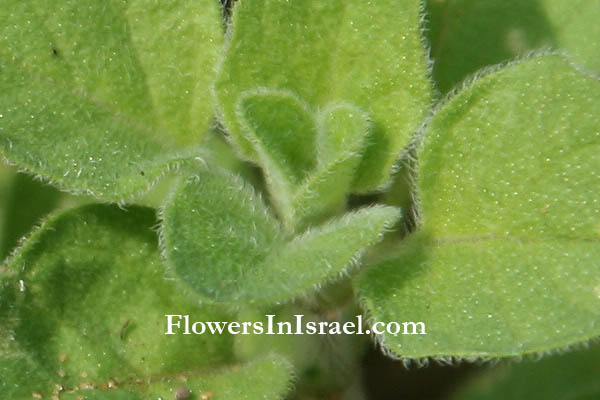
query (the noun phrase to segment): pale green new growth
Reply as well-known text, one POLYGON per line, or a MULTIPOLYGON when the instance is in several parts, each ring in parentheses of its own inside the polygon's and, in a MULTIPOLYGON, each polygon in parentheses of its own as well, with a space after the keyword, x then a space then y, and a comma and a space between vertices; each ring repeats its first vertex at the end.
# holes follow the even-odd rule
POLYGON ((371 116, 374 125, 352 190, 362 192, 375 190, 388 182, 390 171, 426 114, 430 99, 430 84, 427 77, 427 61, 419 27, 420 13, 420 2, 416 0, 355 1, 340 0, 326 1, 245 0, 236 3, 233 10, 230 41, 217 79, 217 94, 223 121, 241 155, 259 163, 259 155, 244 133, 235 109, 241 94, 259 87, 290 91, 306 101, 314 109, 319 109, 332 102, 351 102, 371 116))
POLYGON ((305 178, 309 171, 313 170, 316 164, 315 145, 317 133, 316 122, 309 107, 290 92, 275 91, 266 89, 262 89, 244 93, 239 100, 237 107, 237 114, 246 138, 256 152, 258 159, 258 164, 262 167, 270 192, 272 201, 282 218, 283 222, 289 229, 293 229, 295 212, 293 198, 296 188, 305 178))
POLYGON ((225 335, 206 336, 200 339, 194 335, 163 335, 167 328, 165 314, 191 314, 198 319, 208 321, 228 320, 231 315, 205 307, 199 309, 186 287, 166 274, 158 251, 156 234, 152 228, 156 223, 153 209, 133 207, 123 211, 115 207, 94 205, 67 212, 44 223, 12 258, 0 274, 0 389, 4 398, 29 400, 35 391, 50 400, 58 385, 64 387, 65 395, 76 390, 85 389, 86 396, 102 399, 111 398, 93 391, 113 393, 106 387, 110 386, 141 395, 125 398, 150 398, 148 390, 155 396, 171 396, 168 392, 181 384, 171 378, 179 374, 196 376, 199 371, 231 360, 231 338, 225 335), (154 391, 154 385, 139 384, 136 379, 162 381, 161 389, 154 391))
MULTIPOLYGON (((268 157, 281 174, 291 185, 298 184, 316 164, 315 150, 315 143, 317 132, 316 122, 308 106, 299 99, 292 93, 265 89, 243 93, 238 103, 238 117, 244 128, 248 140, 253 146, 261 161, 263 157, 268 157)), ((269 165, 262 161, 261 165, 268 174, 269 165)))
POLYGON ((549 356, 541 360, 527 361, 500 366, 486 372, 457 393, 453 398, 457 400, 495 400, 518 399, 549 399, 572 400, 594 400, 600 398, 600 382, 598 378, 600 374, 600 347, 596 346, 566 353, 549 356))
POLYGON ((308 106, 291 93, 266 89, 245 92, 238 103, 237 114, 247 139, 256 153, 259 165, 263 168, 271 198, 286 228, 292 231, 300 231, 342 211, 353 180, 356 169, 361 159, 362 151, 369 128, 368 118, 362 111, 349 104, 330 104, 316 115, 308 106))
POLYGON ((140 0, 126 2, 64 1, 54 5, 41 0, 19 1, 10 0, 0 18, 0 60, 2 67, 0 78, 0 151, 10 161, 69 190, 89 193, 107 200, 122 200, 145 190, 178 159, 194 154, 213 115, 212 88, 216 60, 223 41, 219 7, 216 0, 181 1, 151 4, 140 0))
POLYGON ((318 116, 317 157, 317 167, 296 190, 293 203, 295 212, 294 219, 301 228, 341 212, 346 205, 346 198, 349 192, 364 150, 370 126, 368 118, 360 109, 348 104, 332 104, 321 111, 318 116))
POLYGON ((281 302, 296 297, 342 273, 360 254, 364 249, 377 241, 385 230, 398 219, 399 214, 395 208, 378 206, 360 210, 295 237, 284 231, 251 187, 238 178, 225 173, 206 171, 190 179, 178 188, 165 207, 163 215, 163 245, 166 258, 185 282, 198 291, 201 298, 211 301, 232 304, 281 302))
POLYGON ((426 336, 387 336, 380 338, 389 350, 402 357, 500 357, 542 352, 598 337, 600 331, 597 321, 600 304, 600 116, 595 109, 600 100, 600 82, 578 72, 559 56, 534 57, 481 78, 446 103, 431 122, 419 151, 420 170, 417 184, 422 206, 421 231, 400 245, 396 257, 364 272, 357 284, 367 310, 376 321, 423 321, 428 327, 426 336))

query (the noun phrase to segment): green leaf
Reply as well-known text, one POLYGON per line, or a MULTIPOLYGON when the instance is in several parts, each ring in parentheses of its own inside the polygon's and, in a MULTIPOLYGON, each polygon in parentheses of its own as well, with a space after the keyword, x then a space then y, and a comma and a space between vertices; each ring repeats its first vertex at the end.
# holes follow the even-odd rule
POLYGON ((2 231, 0 239, 0 259, 4 259, 10 252, 18 244, 20 239, 29 232, 36 223, 44 216, 58 206, 62 194, 54 188, 36 181, 30 176, 20 173, 16 173, 11 177, 9 186, 6 190, 7 196, 5 207, 3 211, 4 215, 0 220, 1 221, 0 227, 2 231))
POLYGON ((577 0, 571 1, 568 5, 563 2, 558 2, 551 0, 543 0, 543 7, 554 33, 556 47, 565 50, 573 57, 573 61, 597 75, 600 73, 600 26, 597 22, 600 17, 600 4, 596 2, 584 0, 577 0))
MULTIPOLYGON (((349 385, 353 381, 360 384, 360 379, 356 379, 361 373, 359 362, 369 343, 369 338, 361 335, 340 335, 334 334, 320 335, 316 334, 290 335, 248 334, 250 335, 236 335, 234 342, 235 355, 243 360, 252 360, 266 353, 273 352, 280 354, 293 363, 297 378, 295 385, 295 393, 310 393, 313 397, 322 399, 331 398, 336 393, 355 390, 357 385, 349 385)), ((290 324, 293 333, 298 314, 302 316, 302 323, 313 323, 319 330, 319 323, 339 321, 341 327, 347 321, 356 322, 356 306, 348 307, 328 312, 316 313, 296 304, 287 304, 282 306, 270 307, 266 309, 261 308, 243 309, 238 316, 238 322, 255 321, 262 323, 265 331, 269 325, 268 315, 272 316, 273 330, 277 332, 279 323, 290 324)), ((287 325, 282 325, 281 331, 287 332, 287 325)), ((331 328, 325 328, 326 333, 331 328)))
POLYGON ((330 104, 320 112, 318 116, 319 126, 317 140, 317 167, 297 189, 294 194, 293 204, 295 224, 301 229, 312 224, 321 222, 329 216, 339 214, 346 205, 346 198, 351 190, 354 174, 360 162, 370 125, 368 117, 359 109, 349 104, 330 104))
MULTIPOLYGON (((79 387, 60 386, 55 376, 44 376, 46 384, 54 383, 53 390, 48 392, 36 391, 36 387, 30 378, 38 378, 35 372, 27 375, 28 380, 22 386, 16 381, 1 381, 0 386, 4 394, 8 393, 15 400, 29 400, 37 398, 59 398, 63 400, 124 400, 171 399, 178 393, 190 393, 190 399, 210 398, 228 400, 279 400, 284 399, 291 386, 292 366, 282 358, 272 355, 244 365, 235 365, 229 368, 219 368, 216 372, 212 369, 204 372, 181 373, 176 376, 155 377, 145 380, 140 379, 123 382, 118 382, 112 379, 102 384, 83 379, 79 387), (50 393, 58 397, 49 397, 50 393), (17 386, 20 391, 14 391, 17 386)), ((9 360, 0 358, 0 373, 14 373, 27 359, 9 360)))
POLYGON ((215 64, 223 40, 219 8, 217 0, 179 1, 169 4, 134 0, 126 3, 114 1, 107 2, 63 0, 58 5, 39 0, 11 1, 0 21, 0 89, 0 150, 10 161, 69 190, 89 193, 108 200, 122 200, 145 190, 181 158, 194 154, 213 115, 212 85, 215 64))
POLYGON ((419 152, 420 170, 417 183, 422 209, 421 230, 400 245, 394 258, 366 271, 358 278, 357 285, 367 310, 376 321, 421 321, 426 324, 428 335, 386 335, 380 338, 391 351, 403 357, 487 357, 514 356, 560 348, 600 335, 598 323, 600 299, 600 203, 600 115, 594 110, 600 99, 600 82, 576 71, 560 56, 536 57, 485 76, 447 102, 436 114, 427 131, 419 152))
POLYGON ((316 165, 315 149, 316 133, 317 128, 315 120, 307 105, 290 92, 261 89, 247 92, 242 94, 237 106, 237 113, 247 139, 251 144, 257 155, 259 164, 263 169, 270 191, 272 200, 284 222, 291 229, 294 224, 293 220, 294 208, 292 197, 296 187, 316 165))
POLYGON ((503 365, 487 371, 460 390, 453 398, 457 400, 483 400, 524 399, 531 398, 565 400, 590 400, 600 398, 600 383, 597 378, 600 374, 600 348, 596 346, 590 349, 582 349, 562 354, 547 356, 543 360, 531 361, 524 361, 517 364, 503 365))
MULTIPOLYGON (((11 185, 16 174, 15 170, 4 163, 0 163, 0 221, 4 221, 7 217, 7 213, 8 209, 7 205, 10 200, 10 193, 11 185)), ((3 248, 7 248, 6 243, 10 241, 10 233, 5 232, 7 226, 3 226, 0 230, 0 243, 3 248)), ((0 255, 3 259, 5 255, 0 255)))
POLYGON ((343 0, 296 2, 281 0, 253 0, 236 3, 233 10, 231 36, 217 80, 217 95, 224 124, 241 154, 256 162, 259 157, 244 133, 235 108, 242 93, 260 87, 294 92, 314 109, 319 109, 332 102, 350 102, 371 116, 374 126, 353 189, 361 192, 373 190, 386 184, 393 165, 424 118, 430 101, 430 86, 427 76, 427 60, 420 33, 420 3, 416 0, 364 2, 343 0))
POLYGON ((264 170, 272 201, 285 226, 290 230, 301 231, 312 224, 321 222, 325 219, 342 211, 354 177, 354 173, 361 159, 361 153, 369 127, 368 118, 360 109, 348 104, 330 104, 317 114, 291 92, 263 89, 242 93, 237 112, 238 117, 259 159, 258 163, 264 170))
MULTIPOLYGON (((231 360, 231 338, 227 336, 166 335, 166 314, 190 314, 195 320, 214 321, 229 320, 232 316, 208 307, 199 308, 187 288, 164 271, 157 245, 154 210, 135 207, 123 211, 115 207, 93 205, 66 212, 47 221, 25 243, 0 273, 0 386, 4 397, 14 399, 30 399, 34 391, 49 399, 59 385, 67 392, 88 388, 85 393, 116 386, 127 392, 142 393, 159 386, 156 394, 167 395, 166 388, 174 389, 178 384, 172 379, 179 375, 194 377, 231 360)), ((116 398, 141 398, 136 395, 116 398)), ((98 394, 96 398, 114 398, 98 394)))
MULTIPOLYGON (((243 93, 238 104, 238 116, 247 133, 247 139, 251 142, 259 157, 268 157, 277 167, 286 180, 293 184, 300 182, 315 165, 315 152, 314 145, 316 138, 316 123, 308 106, 290 92, 263 89, 243 93)), ((269 173, 268 164, 261 164, 265 171, 269 173)))
POLYGON ((205 300, 229 304, 252 303, 273 303, 287 300, 300 295, 320 284, 334 278, 345 270, 365 248, 378 241, 383 231, 399 217, 396 209, 389 207, 373 207, 360 210, 294 237, 289 237, 253 190, 239 178, 225 173, 206 171, 189 179, 179 187, 164 208, 162 229, 164 252, 168 262, 184 280, 205 300))
POLYGON ((574 60, 592 71, 600 74, 600 40, 600 25, 596 23, 600 17, 600 4, 594 1, 584 0, 575 0, 567 3, 554 0, 523 1, 519 0, 449 0, 445 1, 427 0, 431 23, 428 36, 432 45, 432 55, 435 61, 433 71, 436 82, 441 92, 447 92, 469 75, 486 66, 498 64, 526 54, 533 50, 548 47, 564 50, 574 56, 574 60))

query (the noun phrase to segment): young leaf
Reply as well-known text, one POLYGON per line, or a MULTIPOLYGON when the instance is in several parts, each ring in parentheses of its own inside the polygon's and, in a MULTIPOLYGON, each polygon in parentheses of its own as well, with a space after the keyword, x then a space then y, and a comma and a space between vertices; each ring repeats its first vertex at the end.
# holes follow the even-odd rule
POLYGON ((574 56, 574 60, 592 71, 600 74, 600 43, 597 39, 600 35, 600 25, 596 23, 600 17, 600 6, 598 2, 583 0, 575 0, 567 2, 552 0, 523 1, 519 0, 458 0, 438 1, 428 0, 428 7, 431 21, 428 35, 432 45, 432 55, 434 59, 433 73, 437 84, 442 92, 447 92, 469 75, 484 67, 508 61, 534 50, 547 47, 564 50, 574 56))
POLYGON ((174 161, 194 151, 193 146, 198 145, 212 117, 211 84, 214 78, 214 66, 223 39, 217 0, 183 1, 151 4, 138 0, 125 3, 64 0, 50 6, 43 0, 11 1, 6 6, 12 11, 3 13, 0 22, 0 59, 3 67, 0 76, 0 151, 10 161, 69 190, 89 193, 108 200, 122 200, 148 188, 174 161))
POLYGON ((205 298, 220 301, 234 300, 245 295, 247 284, 256 284, 267 293, 270 289, 258 282, 249 282, 245 275, 253 268, 260 268, 260 264, 267 254, 284 241, 281 230, 276 219, 272 216, 260 197, 241 179, 225 173, 212 172, 206 171, 200 175, 193 177, 179 187, 164 207, 162 230, 163 241, 162 246, 167 260, 181 277, 205 298))
POLYGON ((377 189, 386 183, 393 165, 414 132, 421 123, 429 105, 430 85, 427 76, 427 61, 420 33, 420 2, 416 0, 366 2, 345 0, 296 2, 281 0, 247 0, 236 4, 233 10, 231 36, 217 80, 217 95, 224 124, 241 154, 254 161, 259 161, 256 151, 243 132, 236 110, 236 105, 241 94, 258 86, 293 92, 316 110, 331 102, 347 101, 362 109, 372 117, 374 125, 353 189, 362 192, 377 189))
POLYGON ((292 197, 296 187, 316 165, 315 144, 317 133, 317 126, 311 110, 299 99, 293 93, 266 89, 248 91, 242 94, 237 105, 237 114, 247 139, 251 144, 257 155, 259 164, 263 169, 273 202, 286 225, 293 226, 294 207, 292 197))
POLYGON ((361 160, 362 152, 370 126, 368 117, 359 109, 349 104, 333 104, 328 106, 319 113, 318 120, 317 153, 317 167, 294 192, 293 206, 295 223, 300 229, 339 213, 345 205, 347 196, 350 191, 355 172, 361 160))
POLYGON ((562 354, 551 355, 541 360, 531 361, 524 361, 517 364, 503 365, 486 372, 458 392, 453 398, 460 400, 493 400, 539 398, 540 399, 591 400, 600 398, 600 383, 597 378, 600 374, 600 347, 595 347, 583 349, 562 354))
POLYGON ((533 58, 483 77, 453 98, 439 110, 428 129, 419 152, 420 170, 418 181, 423 216, 421 231, 401 245, 396 257, 366 271, 358 278, 357 285, 368 312, 378 321, 424 321, 427 327, 427 336, 387 335, 380 338, 391 351, 403 357, 497 357, 536 353, 567 346, 599 335, 600 275, 600 203, 600 115, 594 110, 600 99, 600 81, 577 72, 560 56, 546 56, 533 58))
MULTIPOLYGON (((45 222, 2 269, 0 281, 0 386, 4 397, 14 399, 30 399, 35 392, 49 399, 61 386, 66 394, 81 389, 99 399, 110 398, 93 392, 110 392, 109 387, 118 387, 127 392, 141 393, 154 387, 150 382, 161 382, 162 387, 174 390, 179 384, 171 379, 175 375, 196 376, 200 370, 231 361, 231 338, 227 336, 166 335, 166 314, 189 314, 196 320, 213 321, 228 320, 231 316, 215 309, 197 307, 197 303, 191 300, 187 289, 166 274, 158 251, 156 234, 151 228, 157 223, 152 209, 132 207, 124 211, 114 207, 93 205, 66 212, 45 222)), ((124 398, 150 398, 146 396, 128 396, 124 398)), ((163 396, 169 393, 161 389, 163 396)))
MULTIPOLYGON (((264 152, 276 165, 287 180, 294 184, 300 182, 315 165, 315 155, 316 123, 308 106, 299 99, 292 93, 264 89, 243 93, 238 104, 238 118, 243 125, 250 141, 258 154, 264 152)), ((264 169, 267 165, 262 165, 264 169)))
POLYGON ((360 109, 348 104, 331 104, 316 115, 308 106, 291 93, 266 89, 244 92, 238 104, 238 117, 258 157, 258 162, 264 171, 272 200, 285 226, 291 230, 300 231, 341 211, 350 190, 355 171, 361 159, 361 152, 369 127, 368 118, 360 109))
POLYGON ((287 300, 300 295, 312 288, 339 275, 364 249, 377 241, 384 230, 396 221, 398 214, 396 209, 389 207, 373 207, 352 213, 296 237, 289 238, 252 188, 236 177, 224 173, 207 171, 190 179, 179 187, 164 208, 162 229, 164 250, 167 261, 187 283, 197 291, 202 298, 212 302, 233 304, 250 303, 273 303, 287 300))

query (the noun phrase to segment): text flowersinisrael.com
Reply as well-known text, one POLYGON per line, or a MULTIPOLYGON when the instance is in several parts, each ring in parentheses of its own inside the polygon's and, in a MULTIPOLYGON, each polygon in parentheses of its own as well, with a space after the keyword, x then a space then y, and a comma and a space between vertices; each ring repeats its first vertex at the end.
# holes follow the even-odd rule
POLYGON ((276 315, 266 315, 266 321, 241 322, 231 321, 193 321, 189 315, 167 314, 165 335, 181 334, 188 335, 218 335, 222 334, 243 335, 305 335, 331 335, 335 334, 358 335, 380 334, 403 335, 427 335, 425 324, 421 322, 376 322, 369 327, 365 327, 362 315, 356 316, 355 320, 343 322, 333 321, 306 321, 303 315, 297 314, 292 321, 276 321, 276 315))

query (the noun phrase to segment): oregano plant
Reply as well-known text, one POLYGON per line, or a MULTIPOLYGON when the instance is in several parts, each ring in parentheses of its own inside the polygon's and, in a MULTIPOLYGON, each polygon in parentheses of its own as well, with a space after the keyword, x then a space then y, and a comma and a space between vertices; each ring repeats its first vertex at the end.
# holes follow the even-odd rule
MULTIPOLYGON (((592 342, 600 336, 600 27, 600 5, 597 1, 360 0, 178 0, 174 1, 6 0, 0 8, 0 152, 10 166, 0 170, 0 257, 6 257, 0 268, 0 397, 10 399, 341 399, 400 398, 405 389, 400 385, 377 391, 378 381, 368 380, 368 354, 379 351, 409 369, 433 362, 484 365, 462 389, 414 398, 497 399, 599 399, 600 354, 592 342), (553 383, 542 388, 535 385, 547 378, 553 383)), ((427 384, 441 387, 433 374, 427 384)))

